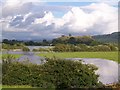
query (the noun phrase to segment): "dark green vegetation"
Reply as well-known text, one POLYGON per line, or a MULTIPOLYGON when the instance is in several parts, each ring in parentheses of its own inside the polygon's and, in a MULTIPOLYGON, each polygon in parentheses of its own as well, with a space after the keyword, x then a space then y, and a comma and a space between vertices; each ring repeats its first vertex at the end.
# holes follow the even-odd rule
POLYGON ((52 52, 53 50, 53 48, 41 48, 37 49, 33 49, 34 52, 52 52))
POLYGON ((14 50, 18 49, 20 51, 30 51, 30 49, 23 44, 21 43, 13 44, 15 45, 5 44, 3 42, 2 47, 2 49, 5 49, 9 51, 10 50, 14 50))
POLYGON ((2 49, 10 50, 13 49, 22 49, 22 48, 26 46, 24 45, 23 44, 19 43, 13 45, 2 43, 2 49))
POLYGON ((93 36, 94 39, 100 42, 107 43, 105 42, 110 43, 118 43, 119 42, 120 43, 119 37, 120 39, 120 32, 115 32, 111 34, 101 35, 99 35, 93 36))
POLYGON ((58 44, 54 46, 56 47, 53 48, 53 51, 58 52, 79 52, 83 51, 81 52, 86 51, 92 52, 105 51, 116 51, 119 49, 117 47, 111 44, 100 45, 90 46, 83 44, 74 45, 66 44, 68 45, 62 44, 58 44))
POLYGON ((23 51, 25 50, 30 51, 26 48, 24 48, 27 44, 27 46, 31 45, 29 46, 35 46, 33 45, 38 46, 38 45, 41 46, 55 46, 55 48, 51 49, 44 49, 40 48, 39 50, 35 49, 32 51, 53 51, 62 52, 60 51, 64 52, 73 51, 71 52, 80 51, 115 51, 117 50, 119 45, 118 46, 117 40, 118 42, 118 34, 117 32, 112 34, 100 36, 92 36, 94 37, 88 36, 72 36, 71 34, 68 36, 62 35, 62 36, 55 39, 51 40, 48 41, 44 39, 44 40, 40 42, 29 41, 25 41, 9 40, 5 39, 1 42, 3 43, 2 48, 5 49, 9 50, 10 49, 22 49, 23 51), (111 37, 115 42, 110 42, 112 43, 108 42, 111 41, 111 37), (102 40, 104 39, 105 41, 103 42, 102 40), (109 38, 110 40, 107 39, 109 38))
POLYGON ((27 52, 31 51, 30 50, 28 47, 24 47, 23 46, 22 51, 27 52))
POLYGON ((60 37, 52 40, 52 44, 54 45, 59 44, 70 44, 74 45, 83 44, 92 46, 97 45, 104 44, 102 43, 97 41, 90 36, 65 36, 63 35, 60 37))
POLYGON ((17 62, 10 62, 12 61, 10 57, 9 59, 5 60, 3 59, 2 69, 3 69, 2 77, 3 79, 3 85, 14 86, 24 85, 28 85, 33 87, 50 88, 61 89, 76 88, 92 88, 103 87, 103 84, 99 82, 98 81, 98 75, 95 74, 95 72, 97 69, 97 67, 89 64, 82 64, 81 61, 73 61, 60 59, 54 58, 50 59, 50 58, 45 60, 47 60, 46 63, 44 63, 40 65, 30 64, 31 63, 26 64, 20 63, 16 61, 17 62))
POLYGON ((50 48, 45 48, 33 49, 33 51, 38 52, 99 52, 103 51, 107 52, 114 51, 118 51, 118 47, 112 44, 106 44, 100 45, 90 46, 83 44, 71 45, 73 44, 58 44, 50 48))
POLYGON ((3 39, 2 43, 10 45, 23 44, 21 45, 32 46, 49 46, 51 42, 52 41, 48 41, 45 39, 42 41, 25 41, 13 40, 3 39))

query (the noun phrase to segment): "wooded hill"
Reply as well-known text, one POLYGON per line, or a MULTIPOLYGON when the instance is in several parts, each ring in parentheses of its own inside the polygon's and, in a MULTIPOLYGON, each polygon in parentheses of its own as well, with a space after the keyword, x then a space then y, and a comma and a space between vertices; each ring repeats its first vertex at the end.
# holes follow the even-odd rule
POLYGON ((36 41, 38 42, 34 41, 25 41, 11 40, 5 39, 1 42, 3 43, 13 45, 22 43, 23 44, 29 46, 46 46, 60 44, 73 44, 75 45, 80 44, 93 45, 97 45, 105 43, 118 43, 118 39, 120 44, 119 36, 120 38, 120 32, 115 32, 111 34, 102 35, 90 36, 73 36, 70 34, 66 36, 67 35, 63 35, 59 37, 52 40, 48 40, 44 39, 43 41, 36 41))
POLYGON ((60 37, 52 40, 52 44, 55 45, 60 43, 61 44, 75 44, 73 45, 80 44, 93 45, 97 45, 101 43, 97 41, 90 36, 74 36, 68 35, 70 36, 64 36, 64 35, 60 37))
POLYGON ((119 42, 120 44, 120 39, 119 41, 120 36, 120 32, 115 32, 111 34, 100 35, 92 36, 94 39, 100 42, 111 43, 118 43, 119 42))

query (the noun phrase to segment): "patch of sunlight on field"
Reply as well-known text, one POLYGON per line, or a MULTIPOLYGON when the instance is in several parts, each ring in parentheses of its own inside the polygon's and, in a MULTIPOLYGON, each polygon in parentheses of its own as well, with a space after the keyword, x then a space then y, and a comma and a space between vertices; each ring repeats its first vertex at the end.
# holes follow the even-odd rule
POLYGON ((64 58, 98 58, 112 60, 120 63, 120 61, 118 61, 118 52, 54 52, 52 53, 40 53, 39 56, 44 57, 53 58, 51 57, 64 58))

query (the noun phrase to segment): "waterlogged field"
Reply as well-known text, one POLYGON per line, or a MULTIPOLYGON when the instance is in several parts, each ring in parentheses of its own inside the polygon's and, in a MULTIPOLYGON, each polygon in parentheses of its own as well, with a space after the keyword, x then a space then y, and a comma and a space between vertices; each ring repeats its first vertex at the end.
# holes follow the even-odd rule
POLYGON ((40 53, 39 56, 44 57, 53 58, 51 57, 64 58, 98 58, 112 60, 120 63, 120 61, 118 61, 118 52, 56 52, 54 53, 40 53))

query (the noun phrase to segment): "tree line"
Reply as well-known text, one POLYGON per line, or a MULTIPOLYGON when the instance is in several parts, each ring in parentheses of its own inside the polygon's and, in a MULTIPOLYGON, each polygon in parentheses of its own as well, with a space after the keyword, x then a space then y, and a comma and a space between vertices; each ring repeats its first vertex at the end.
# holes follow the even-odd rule
POLYGON ((74 45, 79 44, 94 45, 103 44, 95 40, 90 36, 70 36, 72 35, 66 36, 62 35, 61 37, 51 40, 48 40, 44 39, 41 41, 25 41, 11 40, 5 39, 1 42, 7 44, 14 45, 19 43, 20 44, 21 43, 28 46, 48 46, 53 45, 53 46, 60 43, 61 44, 73 44, 74 45))
POLYGON ((115 46, 111 44, 107 44, 101 45, 91 46, 84 44, 73 45, 71 44, 56 44, 54 47, 50 48, 45 48, 33 49, 33 51, 38 52, 84 52, 85 51, 92 52, 107 51, 118 51, 118 47, 115 46))

